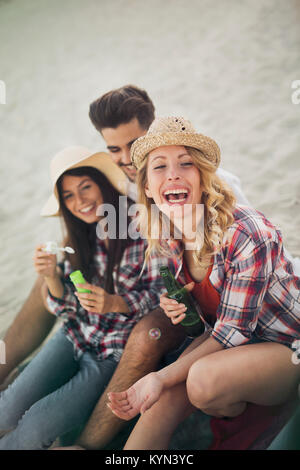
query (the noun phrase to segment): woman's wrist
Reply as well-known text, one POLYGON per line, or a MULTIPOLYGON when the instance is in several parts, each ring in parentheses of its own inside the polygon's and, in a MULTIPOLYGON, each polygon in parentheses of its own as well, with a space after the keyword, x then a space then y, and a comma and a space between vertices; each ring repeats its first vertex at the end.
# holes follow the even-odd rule
POLYGON ((48 276, 44 278, 46 284, 51 295, 59 299, 63 297, 64 289, 63 283, 62 282, 57 272, 56 271, 53 277, 48 276))
POLYGON ((154 372, 158 379, 161 381, 163 390, 164 390, 171 387, 176 384, 176 378, 174 381, 174 375, 173 377, 172 368, 169 366, 172 366, 172 364, 168 366, 167 366, 162 369, 161 369, 158 371, 154 372))
POLYGON ((186 353, 179 357, 176 361, 160 370, 157 373, 159 378, 162 380, 164 388, 168 388, 186 380, 190 369, 194 362, 209 354, 222 350, 223 346, 218 341, 211 337, 209 333, 207 332, 202 335, 203 336, 196 339, 193 346, 187 348, 186 353))
POLYGON ((47 284, 49 283, 47 282, 52 283, 58 280, 59 279, 60 281, 60 277, 59 277, 57 272, 55 271, 53 275, 51 276, 44 276, 44 279, 47 284))

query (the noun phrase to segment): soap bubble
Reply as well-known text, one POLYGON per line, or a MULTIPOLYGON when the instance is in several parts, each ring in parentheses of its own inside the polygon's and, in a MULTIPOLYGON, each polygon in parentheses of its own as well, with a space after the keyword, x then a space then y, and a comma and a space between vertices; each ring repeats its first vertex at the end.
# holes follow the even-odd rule
POLYGON ((161 336, 161 332, 159 328, 153 328, 149 330, 149 334, 148 332, 150 338, 153 339, 158 340, 161 336))

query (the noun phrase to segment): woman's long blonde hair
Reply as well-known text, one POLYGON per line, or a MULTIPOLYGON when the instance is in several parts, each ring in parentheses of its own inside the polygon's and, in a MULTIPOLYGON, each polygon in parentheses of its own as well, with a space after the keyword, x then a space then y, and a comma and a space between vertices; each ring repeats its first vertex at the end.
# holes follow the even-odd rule
MULTIPOLYGON (((194 164, 199 170, 202 190, 202 198, 201 202, 204 207, 204 228, 203 233, 196 233, 196 240, 195 249, 193 254, 195 262, 200 266, 205 267, 211 263, 206 261, 221 249, 222 244, 225 232, 232 224, 234 219, 233 212, 236 200, 232 191, 216 174, 216 168, 205 156, 201 151, 190 147, 186 147, 187 152, 191 157, 194 164)), ((158 217, 151 218, 151 205, 155 204, 154 200, 146 196, 144 188, 147 183, 147 156, 137 174, 138 200, 140 204, 139 221, 139 227, 142 234, 147 238, 148 244, 146 255, 146 261, 153 251, 164 256, 172 257, 172 252, 167 242, 161 238, 152 238, 151 234, 156 233, 163 234, 163 213, 158 217), (156 227, 152 226, 156 223, 156 227)), ((171 223, 171 240, 175 238, 175 229, 171 223)), ((185 248, 182 246, 181 256, 185 248)))

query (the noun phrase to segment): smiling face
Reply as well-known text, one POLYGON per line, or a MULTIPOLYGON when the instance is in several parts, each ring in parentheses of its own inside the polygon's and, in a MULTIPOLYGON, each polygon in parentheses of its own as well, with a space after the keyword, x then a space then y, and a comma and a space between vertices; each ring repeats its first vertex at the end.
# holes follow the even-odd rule
POLYGON ((61 186, 62 190, 62 199, 67 209, 76 217, 86 223, 91 224, 98 221, 101 218, 95 214, 99 205, 103 204, 103 199, 101 191, 98 185, 87 175, 80 176, 64 175, 63 177, 61 186))
POLYGON ((133 118, 129 123, 121 124, 115 128, 103 128, 101 132, 104 139, 107 145, 107 148, 113 160, 124 172, 131 181, 134 182, 136 175, 136 170, 131 161, 130 152, 131 147, 134 141, 140 137, 146 134, 147 130, 142 128, 137 118, 133 118))
POLYGON ((157 206, 168 216, 169 209, 173 208, 178 215, 182 215, 182 207, 188 204, 193 205, 201 203, 201 198, 202 194, 200 172, 193 162, 192 158, 188 153, 184 146, 164 146, 151 151, 148 157, 147 172, 147 182, 145 188, 145 192, 148 198, 152 198, 157 206))

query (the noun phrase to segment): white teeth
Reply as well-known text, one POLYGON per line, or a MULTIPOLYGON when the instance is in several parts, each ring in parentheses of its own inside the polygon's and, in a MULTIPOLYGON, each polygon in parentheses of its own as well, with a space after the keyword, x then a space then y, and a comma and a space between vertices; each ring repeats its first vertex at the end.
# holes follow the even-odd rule
POLYGON ((184 189, 172 189, 171 190, 167 190, 165 193, 164 191, 164 195, 175 194, 188 193, 188 190, 184 189))
POLYGON ((86 213, 86 212, 90 211, 93 207, 93 205, 89 206, 85 208, 80 210, 80 212, 86 213))
POLYGON ((177 199, 169 201, 171 203, 176 203, 174 204, 185 201, 187 199, 184 198, 180 198, 182 199, 177 199))

